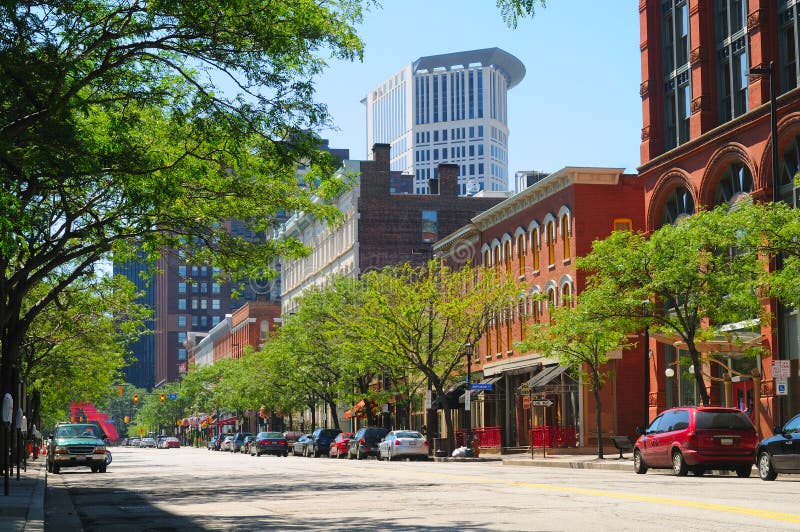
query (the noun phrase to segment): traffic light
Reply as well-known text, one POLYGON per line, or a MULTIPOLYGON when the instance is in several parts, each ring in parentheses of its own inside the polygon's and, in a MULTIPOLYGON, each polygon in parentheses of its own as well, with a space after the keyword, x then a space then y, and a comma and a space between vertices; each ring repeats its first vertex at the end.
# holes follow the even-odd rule
POLYGON ((129 416, 125 415, 127 416, 124 416, 124 423, 127 424, 128 424, 130 420, 129 416))
POLYGON ((138 405, 139 399, 139 394, 137 393, 136 392, 133 396, 133 403, 134 405, 138 405))
POLYGON ((123 395, 123 387, 122 385, 118 385, 117 388, 118 395, 121 396, 123 395))
POLYGON ((166 398, 166 394, 165 393, 161 393, 160 396, 160 402, 163 403, 164 403, 166 398))

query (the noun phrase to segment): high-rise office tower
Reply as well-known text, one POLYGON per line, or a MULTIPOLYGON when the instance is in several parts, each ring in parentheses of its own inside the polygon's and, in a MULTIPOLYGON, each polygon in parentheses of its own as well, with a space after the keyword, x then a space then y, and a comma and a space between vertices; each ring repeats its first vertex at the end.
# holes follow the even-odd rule
POLYGON ((438 179, 438 165, 442 163, 459 165, 459 195, 473 194, 481 190, 506 191, 509 185, 508 160, 507 91, 524 79, 525 67, 519 59, 499 48, 483 49, 423 57, 406 66, 367 94, 365 101, 367 116, 367 148, 379 143, 391 145, 391 169, 414 175, 414 194, 428 193, 429 179, 438 179))

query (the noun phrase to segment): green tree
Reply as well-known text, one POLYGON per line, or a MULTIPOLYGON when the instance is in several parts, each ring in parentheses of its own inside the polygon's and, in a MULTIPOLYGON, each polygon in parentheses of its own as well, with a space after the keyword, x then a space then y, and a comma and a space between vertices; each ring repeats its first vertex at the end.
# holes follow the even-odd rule
POLYGON ((590 299, 578 296, 577 306, 568 305, 550 309, 550 321, 532 325, 524 341, 520 343, 520 349, 524 351, 532 350, 549 357, 557 357, 560 365, 571 368, 583 376, 594 396, 595 404, 597 447, 598 458, 603 458, 602 430, 601 415, 602 409, 600 392, 608 377, 608 352, 629 347, 630 343, 622 323, 615 323, 611 320, 597 320, 590 299))
MULTIPOLYGON (((20 380, 25 383, 30 394, 38 398, 32 403, 41 405, 41 412, 33 411, 30 419, 36 419, 40 413, 47 424, 63 420, 64 412, 71 401, 103 403, 112 389, 112 384, 119 378, 120 370, 129 362, 124 346, 145 332, 144 321, 152 312, 135 302, 137 294, 133 285, 125 279, 105 277, 80 279, 60 292, 57 299, 37 314, 22 341, 20 380)), ((41 282, 29 292, 24 308, 32 306, 52 288, 48 282, 41 282)))
POLYGON ((518 24, 521 19, 534 16, 537 4, 541 4, 542 8, 546 6, 545 0, 496 0, 497 7, 500 9, 503 19, 510 28, 516 29, 518 24))
MULTIPOLYGON (((428 263, 427 268, 417 269, 407 264, 369 273, 363 277, 367 287, 366 311, 360 323, 352 323, 353 328, 359 330, 362 341, 381 356, 404 361, 408 367, 414 368, 428 381, 439 397, 444 397, 447 387, 454 383, 457 376, 466 370, 464 352, 465 345, 477 343, 493 316, 515 305, 523 289, 522 285, 494 270, 476 270, 468 264, 459 270, 453 270, 433 260, 428 263)), ((446 400, 443 405, 447 432, 452 437, 454 427, 446 400)))
POLYGON ((592 252, 577 261, 578 268, 589 272, 587 283, 589 294, 581 294, 596 303, 597 318, 612 317, 628 320, 631 330, 649 323, 653 331, 677 336, 686 344, 703 404, 709 405, 709 398, 703 376, 698 342, 711 339, 720 325, 759 317, 762 310, 757 291, 757 281, 762 265, 755 249, 746 247, 744 218, 738 209, 730 210, 723 206, 710 211, 703 211, 672 225, 664 225, 647 238, 643 235, 622 231, 612 233, 608 238, 593 243, 592 252), (642 301, 654 301, 646 313, 642 301))
POLYGON ((265 240, 255 243, 225 231, 229 219, 245 220, 253 231, 267 231, 279 212, 302 210, 331 221, 339 214, 332 207, 312 200, 340 190, 341 180, 332 177, 335 160, 319 148, 319 140, 312 132, 329 123, 325 107, 314 100, 313 77, 325 67, 324 54, 347 59, 361 58, 362 44, 353 30, 362 13, 362 3, 356 0, 211 2, 147 0, 121 3, 90 0, 83 2, 5 2, 0 9, 0 259, 0 334, 2 390, 12 389, 11 368, 19 362, 21 344, 36 317, 77 280, 91 276, 98 261, 112 254, 121 261, 140 248, 154 261, 162 249, 177 249, 194 263, 213 263, 232 276, 263 276, 278 255, 297 256, 305 251, 297 241, 265 240), (47 278, 49 290, 26 307, 26 297, 47 278), (302 188, 297 184, 296 169, 301 162, 310 168, 302 188))

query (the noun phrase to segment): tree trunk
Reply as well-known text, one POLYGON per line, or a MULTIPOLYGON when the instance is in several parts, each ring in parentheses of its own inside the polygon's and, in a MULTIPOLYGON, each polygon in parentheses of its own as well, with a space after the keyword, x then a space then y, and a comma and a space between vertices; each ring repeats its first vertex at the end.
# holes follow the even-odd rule
POLYGON ((596 420, 597 442, 597 448, 598 458, 603 459, 604 457, 603 453, 602 430, 601 411, 602 413, 600 394, 600 381, 598 371, 593 368, 593 379, 594 383, 593 388, 594 397, 596 405, 596 420))
POLYGON ((339 421, 336 409, 336 405, 334 401, 330 400, 332 401, 328 401, 328 405, 330 410, 332 422, 333 422, 333 427, 340 430, 339 421))
POLYGON ((701 401, 704 406, 710 406, 710 400, 707 388, 703 377, 702 368, 700 364, 700 354, 696 349, 693 343, 688 345, 692 361, 692 365, 694 369, 694 376, 695 382, 700 394, 701 401))

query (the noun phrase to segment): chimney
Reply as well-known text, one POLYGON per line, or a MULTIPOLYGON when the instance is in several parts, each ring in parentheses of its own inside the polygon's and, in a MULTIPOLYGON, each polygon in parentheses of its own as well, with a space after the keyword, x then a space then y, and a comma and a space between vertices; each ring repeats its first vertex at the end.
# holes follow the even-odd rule
POLYGON ((375 143, 372 148, 373 161, 377 162, 377 169, 379 170, 388 171, 390 164, 390 144, 375 143))
POLYGON ((455 164, 440 164, 438 168, 439 180, 439 196, 458 197, 458 172, 459 166, 455 164))

